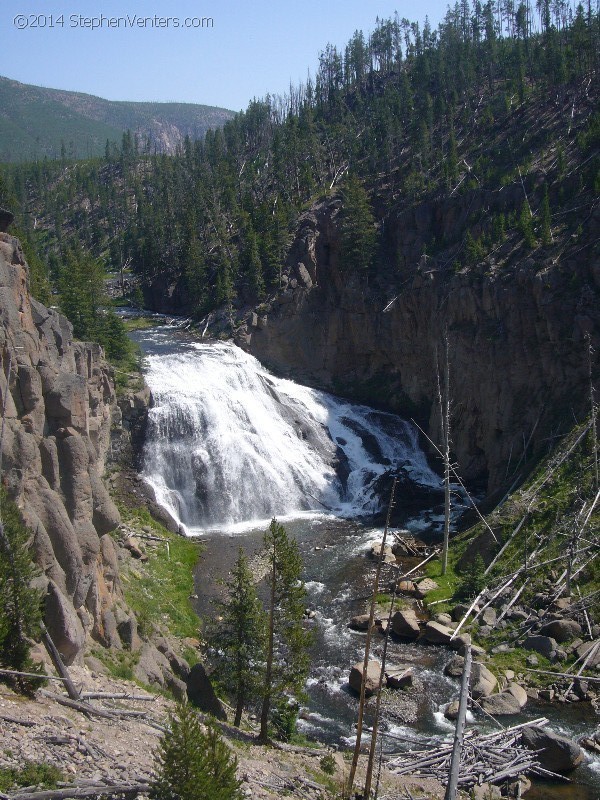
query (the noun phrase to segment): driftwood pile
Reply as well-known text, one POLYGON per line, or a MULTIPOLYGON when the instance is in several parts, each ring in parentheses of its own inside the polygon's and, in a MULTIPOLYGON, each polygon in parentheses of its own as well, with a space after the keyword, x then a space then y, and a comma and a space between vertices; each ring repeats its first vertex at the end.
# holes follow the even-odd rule
MULTIPOLYGON (((465 732, 462 749, 458 786, 464 790, 483 783, 499 784, 507 780, 515 779, 521 774, 537 775, 542 777, 565 778, 542 768, 536 756, 536 752, 526 748, 521 739, 522 730, 528 726, 548 724, 548 719, 542 718, 485 735, 472 731, 465 732)), ((445 784, 448 779, 453 744, 450 742, 431 749, 406 752, 392 758, 387 764, 389 770, 398 775, 410 775, 436 779, 445 784)))

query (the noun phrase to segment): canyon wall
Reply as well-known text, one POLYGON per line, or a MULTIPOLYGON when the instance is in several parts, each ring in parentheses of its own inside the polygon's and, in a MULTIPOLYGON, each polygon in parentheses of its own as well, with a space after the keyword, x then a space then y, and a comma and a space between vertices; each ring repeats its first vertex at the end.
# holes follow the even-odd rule
MULTIPOLYGON (((518 479, 526 460, 546 452, 553 440, 589 412, 587 333, 598 349, 600 325, 600 259, 588 240, 600 221, 600 210, 596 205, 579 240, 570 242, 558 258, 545 257, 540 248, 533 257, 506 256, 497 263, 491 256, 475 267, 460 270, 421 254, 432 230, 442 237, 462 228, 472 209, 472 197, 459 202, 430 203, 387 217, 386 242, 396 252, 397 271, 388 284, 370 285, 365 278, 346 272, 340 260, 338 229, 339 199, 320 203, 301 218, 280 293, 246 315, 236 334, 235 341, 277 372, 416 419, 434 440, 440 442, 436 359, 443 361, 445 329, 449 339, 453 450, 463 476, 489 494, 518 479)), ((507 195, 501 201, 509 206, 515 201, 507 195)))
POLYGON ((10 497, 18 504, 25 522, 32 533, 31 552, 41 573, 35 581, 45 594, 45 623, 68 664, 80 657, 86 641, 91 638, 107 647, 118 642, 117 623, 126 612, 118 575, 118 558, 110 533, 121 523, 119 513, 102 482, 116 397, 111 373, 99 345, 73 341, 72 327, 64 316, 34 300, 28 291, 28 271, 18 239, 0 231, 0 349, 2 365, 0 372, 0 405, 5 408, 2 479, 10 497))

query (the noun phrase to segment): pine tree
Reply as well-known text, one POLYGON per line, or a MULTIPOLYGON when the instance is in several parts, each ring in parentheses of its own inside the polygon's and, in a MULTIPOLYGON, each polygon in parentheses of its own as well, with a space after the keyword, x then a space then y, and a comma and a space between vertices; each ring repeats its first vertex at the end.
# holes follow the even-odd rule
POLYGON ((519 216, 518 227, 524 239, 525 246, 529 249, 533 249, 536 245, 536 241, 533 229, 531 213, 527 202, 523 202, 519 216))
POLYGON ((212 643, 217 652, 218 673, 222 684, 235 697, 236 709, 234 725, 239 726, 243 709, 252 701, 260 697, 264 678, 264 664, 266 621, 262 606, 257 596, 252 573, 249 567, 248 560, 241 546, 237 561, 233 569, 231 580, 227 583, 228 599, 221 604, 222 621, 212 637, 212 643))
POLYGON ((551 222, 551 216, 549 200, 548 188, 547 183, 544 187, 544 194, 541 207, 540 218, 540 236, 542 245, 546 247, 552 243, 551 222))
POLYGON ((302 626, 306 599, 304 584, 300 580, 302 562, 297 543, 289 537, 284 527, 273 518, 264 540, 266 555, 270 566, 266 665, 261 718, 260 740, 267 741, 269 722, 273 708, 280 710, 287 705, 289 693, 301 696, 310 665, 308 651, 313 635, 302 626))
POLYGON ((341 235, 341 255, 342 267, 348 271, 369 272, 372 266, 377 244, 377 231, 375 227, 375 219, 373 215, 367 193, 362 184, 355 176, 349 176, 342 194, 343 200, 340 231, 341 235))
POLYGON ((150 797, 154 800, 241 800, 240 782, 236 777, 237 761, 219 735, 213 723, 209 723, 205 732, 196 713, 188 705, 179 705, 169 721, 170 731, 164 735, 156 751, 155 778, 152 783, 150 797))
MULTIPOLYGON (((30 587, 30 582, 34 576, 34 569, 30 556, 30 535, 23 524, 17 506, 8 499, 4 488, 0 488, 1 517, 0 522, 0 664, 9 669, 25 672, 33 672, 35 668, 29 657, 30 639, 39 637, 39 627, 41 619, 41 598, 39 593, 30 587)), ((22 691, 28 692, 36 686, 31 679, 15 678, 16 686, 22 691)))

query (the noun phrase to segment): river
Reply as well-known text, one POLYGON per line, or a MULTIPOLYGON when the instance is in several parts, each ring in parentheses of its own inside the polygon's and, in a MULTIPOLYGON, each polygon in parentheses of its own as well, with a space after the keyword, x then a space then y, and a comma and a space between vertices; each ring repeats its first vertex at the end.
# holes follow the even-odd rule
MULTIPOLYGON (((399 494, 396 510, 403 528, 429 541, 439 541, 442 518, 426 499, 439 496, 440 481, 420 448, 415 428, 398 418, 271 375, 253 358, 226 342, 195 342, 176 328, 160 327, 132 334, 145 351, 145 376, 154 396, 144 456, 144 476, 153 487, 158 499, 185 528, 189 535, 201 536, 206 546, 196 577, 198 614, 208 618, 215 613, 211 602, 223 592, 219 579, 226 578, 241 545, 252 558, 260 549, 265 528, 274 515, 297 540, 302 554, 309 607, 314 614, 315 642, 307 690, 309 701, 299 728, 313 739, 344 747, 351 745, 357 702, 346 685, 350 666, 363 658, 364 634, 348 629, 349 617, 365 611, 375 563, 368 558, 369 543, 383 534, 372 521, 384 501, 381 490, 392 471, 400 468, 406 480, 399 494)), ((386 751, 403 748, 397 737, 416 739, 425 747, 450 736, 454 726, 443 718, 442 707, 458 694, 458 683, 442 674, 450 655, 446 649, 394 642, 389 645, 388 663, 413 666, 416 686, 407 702, 387 707, 382 727, 386 751)), ((534 799, 597 800, 600 796, 600 759, 591 760, 576 772, 577 785, 537 784, 527 796, 534 799)), ((570 735, 590 734, 598 723, 588 703, 569 708, 529 704, 523 717, 505 724, 543 715, 553 718, 553 727, 570 735)), ((383 637, 375 637, 373 658, 383 647, 383 637)), ((391 567, 386 567, 382 586, 392 577, 391 567)))

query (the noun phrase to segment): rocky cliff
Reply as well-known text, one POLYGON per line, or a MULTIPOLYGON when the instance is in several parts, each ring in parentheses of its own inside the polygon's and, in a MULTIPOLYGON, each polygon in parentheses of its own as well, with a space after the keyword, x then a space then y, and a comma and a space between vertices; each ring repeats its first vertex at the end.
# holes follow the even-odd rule
POLYGON ((11 498, 15 500, 32 535, 31 550, 41 572, 38 583, 45 592, 45 617, 47 626, 68 664, 77 659, 89 637, 108 647, 117 635, 117 607, 124 607, 118 573, 117 554, 110 533, 121 522, 118 511, 101 481, 109 442, 115 395, 111 373, 99 345, 73 341, 71 324, 60 313, 35 301, 28 292, 28 271, 18 239, 0 231, 0 349, 2 368, 0 372, 0 402, 5 409, 2 478, 11 498))
POLYGON ((340 262, 338 229, 339 199, 317 204, 301 218, 280 293, 246 315, 236 334, 238 343, 278 372, 417 419, 434 440, 439 440, 436 352, 443 353, 444 330, 448 329, 453 413, 453 449, 463 475, 490 493, 519 478, 525 461, 548 449, 548 439, 561 433, 589 410, 587 332, 597 346, 600 332, 600 261, 593 247, 592 233, 600 220, 599 207, 585 213, 583 232, 551 252, 540 247, 529 256, 501 251, 466 270, 420 255, 431 232, 442 238, 463 227, 476 204, 493 211, 489 204, 515 204, 508 192, 493 199, 476 193, 459 199, 430 202, 388 215, 385 236, 398 268, 388 284, 370 285, 365 279, 348 273, 340 262))

